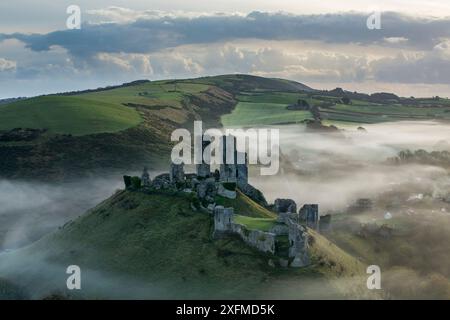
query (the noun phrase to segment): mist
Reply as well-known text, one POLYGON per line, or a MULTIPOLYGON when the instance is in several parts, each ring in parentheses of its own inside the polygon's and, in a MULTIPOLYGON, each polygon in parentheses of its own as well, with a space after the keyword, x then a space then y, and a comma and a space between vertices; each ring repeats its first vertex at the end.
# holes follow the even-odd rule
POLYGON ((117 189, 122 187, 120 176, 106 178, 88 179, 70 183, 52 184, 22 181, 0 180, 0 250, 15 249, 35 241, 44 235, 56 229, 67 221, 80 215, 111 195, 117 189))
POLYGON ((344 127, 344 130, 337 133, 321 133, 307 131, 303 126, 293 125, 279 127, 282 157, 279 174, 272 176, 258 176, 256 170, 251 170, 250 182, 263 191, 268 201, 272 202, 277 198, 293 198, 299 206, 306 203, 318 203, 322 213, 342 211, 359 198, 375 198, 387 192, 395 192, 406 187, 412 195, 428 191, 434 194, 440 194, 450 190, 450 177, 446 168, 420 164, 408 164, 395 166, 387 162, 388 158, 397 156, 400 151, 407 149, 413 150, 422 149, 429 151, 437 151, 450 150, 450 125, 433 121, 421 122, 407 121, 378 124, 364 125, 365 131, 359 130, 355 127, 344 127))
MULTIPOLYGON (((411 221, 418 227, 396 240, 399 246, 390 246, 392 239, 381 239, 369 234, 368 241, 375 239, 376 245, 382 249, 374 262, 389 266, 390 291, 401 297, 420 297, 441 282, 443 289, 439 297, 445 296, 447 288, 448 268, 450 203, 441 199, 450 196, 450 167, 414 163, 395 165, 386 160, 404 149, 435 151, 450 150, 450 124, 430 122, 404 122, 364 125, 365 131, 349 126, 336 133, 323 133, 307 131, 304 126, 292 125, 278 127, 280 131, 281 153, 280 173, 273 176, 259 176, 259 168, 250 167, 249 182, 262 191, 269 202, 273 202, 276 198, 293 198, 299 207, 306 203, 319 203, 320 215, 344 213, 358 198, 371 198, 376 204, 371 212, 359 215, 344 222, 343 230, 348 233, 355 232, 351 227, 355 220, 358 228, 360 222, 382 217, 387 210, 395 217, 402 215, 411 215, 411 221), (419 281, 420 292, 410 294, 419 281), (432 226, 424 216, 434 217, 432 226), (413 284, 407 287, 402 279, 406 279, 413 284)), ((118 189, 123 189, 122 178, 115 175, 61 184, 0 180, 0 253, 9 259, 0 259, 0 273, 18 283, 25 281, 30 289, 35 282, 35 289, 28 292, 31 298, 40 298, 53 293, 55 289, 64 292, 65 266, 49 262, 45 256, 45 250, 29 256, 27 261, 14 261, 15 249, 26 246, 82 214, 110 196, 118 189), (36 274, 45 274, 46 287, 36 274), (16 265, 22 265, 24 269, 18 272, 16 265), (22 279, 23 275, 29 273, 29 279, 22 279), (52 274, 58 274, 57 278, 52 280, 52 274), (11 249, 10 253, 1 252, 11 249)), ((151 298, 173 296, 172 283, 143 284, 140 280, 117 274, 108 274, 98 270, 84 269, 91 285, 87 292, 92 296, 151 298)), ((321 289, 325 284, 305 281, 301 286, 309 288, 319 296, 328 297, 321 289)), ((280 295, 287 289, 284 284, 279 288, 271 287, 268 296, 279 290, 280 295)), ((292 283, 289 290, 302 290, 296 284, 292 283)), ((151 172, 152 178, 161 172, 151 172)), ((345 282, 349 279, 339 279, 335 281, 345 282)), ((179 292, 181 297, 188 292, 179 292)))

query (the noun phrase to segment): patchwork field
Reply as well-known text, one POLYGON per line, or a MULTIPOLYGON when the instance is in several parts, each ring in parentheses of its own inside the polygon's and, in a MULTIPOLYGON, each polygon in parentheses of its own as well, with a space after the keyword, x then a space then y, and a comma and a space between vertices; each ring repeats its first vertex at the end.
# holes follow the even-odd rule
POLYGON ((70 172, 76 178, 81 172, 90 174, 97 169, 117 171, 147 165, 156 170, 170 155, 171 146, 170 135, 177 127, 191 129, 194 120, 202 120, 205 127, 241 127, 292 124, 300 124, 313 120, 321 120, 323 124, 341 127, 402 120, 450 120, 450 100, 441 98, 403 98, 385 93, 370 95, 350 92, 339 89, 328 91, 314 90, 298 82, 245 75, 225 75, 212 77, 156 81, 143 80, 112 87, 29 98, 0 105, 0 176, 17 178, 42 177, 58 179, 70 172), (25 130, 12 130, 18 128, 25 130))
POLYGON ((316 108, 324 124, 331 124, 342 126, 408 120, 427 120, 431 119, 450 120, 450 100, 440 98, 419 98, 415 99, 398 98, 398 100, 391 100, 387 99, 375 102, 369 95, 357 94, 359 98, 351 99, 345 104, 342 99, 345 94, 342 90, 342 96, 335 96, 328 94, 314 94, 302 91, 293 92, 253 90, 241 92, 235 97, 239 102, 233 112, 222 117, 222 121, 225 126, 247 126, 270 125, 300 123, 313 118, 312 112, 304 110, 288 110, 288 105, 294 105, 300 100, 308 104, 311 109, 316 108))
POLYGON ((286 109, 287 104, 267 103, 261 103, 239 102, 231 114, 226 115, 222 117, 222 122, 224 126, 247 126, 270 125, 278 124, 299 123, 307 119, 312 119, 312 114, 308 111, 292 111, 286 109))

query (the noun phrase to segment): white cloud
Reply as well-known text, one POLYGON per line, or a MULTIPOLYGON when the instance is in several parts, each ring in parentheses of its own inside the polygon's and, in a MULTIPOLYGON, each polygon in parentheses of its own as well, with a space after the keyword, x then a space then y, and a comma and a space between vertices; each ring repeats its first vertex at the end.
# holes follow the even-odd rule
POLYGON ((10 71, 14 71, 16 68, 16 62, 14 61, 9 60, 2 58, 0 58, 0 70, 1 72, 10 71))
POLYGON ((407 38, 403 37, 387 37, 383 39, 385 40, 384 41, 390 44, 400 44, 405 43, 409 40, 407 38))

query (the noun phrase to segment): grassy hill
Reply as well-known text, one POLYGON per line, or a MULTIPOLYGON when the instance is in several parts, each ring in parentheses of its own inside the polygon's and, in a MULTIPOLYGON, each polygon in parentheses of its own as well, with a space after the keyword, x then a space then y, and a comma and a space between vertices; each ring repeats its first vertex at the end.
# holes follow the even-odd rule
POLYGON ((215 86, 192 83, 159 81, 139 83, 116 88, 86 92, 55 95, 28 99, 0 106, 0 155, 2 159, 0 166, 0 176, 10 178, 20 178, 53 180, 72 179, 97 173, 120 173, 133 170, 146 165, 151 169, 157 170, 168 162, 171 148, 170 135, 177 127, 192 128, 194 119, 202 119, 208 126, 220 127, 220 116, 231 111, 236 102, 231 94, 215 86), (16 127, 47 130, 30 140, 23 138, 9 139, 10 133, 2 130, 9 130, 16 127))
POLYGON ((233 112, 222 117, 222 123, 226 126, 255 126, 268 125, 283 124, 300 123, 307 119, 312 119, 312 114, 308 111, 299 111, 287 110, 285 104, 267 103, 259 103, 239 102, 233 112))
POLYGON ((155 81, 138 81, 118 86, 78 92, 72 92, 12 101, 0 105, 0 177, 43 180, 66 180, 106 173, 118 174, 132 171, 145 165, 154 170, 161 170, 168 161, 171 149, 170 135, 175 128, 192 128, 194 120, 202 120, 205 127, 236 126, 240 127, 300 123, 313 118, 312 111, 287 108, 301 99, 316 110, 325 124, 354 125, 389 121, 437 119, 445 121, 450 120, 450 100, 440 98, 417 99, 401 98, 391 94, 379 94, 369 95, 347 92, 343 90, 319 91, 293 81, 236 74, 190 79, 155 81), (343 104, 344 97, 351 99, 349 103, 343 104), (16 127, 25 130, 10 132, 16 127), (40 129, 33 132, 28 129, 40 129))
POLYGON ((120 86, 77 92, 71 92, 20 100, 0 105, 0 176, 8 178, 22 178, 42 180, 66 180, 95 174, 128 172, 144 165, 155 170, 161 169, 167 162, 171 151, 170 133, 177 128, 192 128, 194 119, 202 120, 207 127, 221 127, 221 115, 230 113, 237 102, 235 95, 244 90, 278 90, 287 91, 311 89, 298 83, 279 79, 271 79, 242 75, 228 75, 195 79, 156 81, 138 81, 120 86), (18 127, 43 130, 31 136, 14 134, 7 131, 18 127))
POLYGON ((119 103, 109 103, 100 99, 91 99, 81 98, 77 96, 46 96, 23 100, 6 105, 0 107, 0 130, 9 130, 16 128, 47 129, 49 133, 59 134, 85 135, 90 134, 121 131, 131 127, 137 126, 142 120, 139 114, 135 109, 124 106, 119 103))
POLYGON ((190 209, 188 196, 184 194, 156 193, 151 195, 139 192, 121 191, 77 219, 65 225, 58 231, 23 249, 5 254, 0 261, 0 272, 11 286, 15 286, 35 298, 41 298, 54 293, 73 295, 77 298, 274 298, 302 299, 307 298, 323 298, 366 297, 364 266, 318 234, 314 233, 311 248, 313 263, 311 267, 296 269, 269 266, 270 255, 264 255, 247 246, 239 239, 234 237, 217 240, 212 239, 213 220, 210 214, 190 209), (65 268, 73 263, 82 268, 82 291, 75 293, 65 293, 65 268), (339 278, 345 280, 346 287, 339 283, 339 278))

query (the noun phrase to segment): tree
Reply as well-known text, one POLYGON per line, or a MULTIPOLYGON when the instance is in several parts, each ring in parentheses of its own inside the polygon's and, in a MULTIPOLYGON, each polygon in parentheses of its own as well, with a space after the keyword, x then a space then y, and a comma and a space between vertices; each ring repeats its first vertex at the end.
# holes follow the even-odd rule
POLYGON ((348 96, 344 96, 341 100, 343 104, 347 105, 351 103, 351 101, 349 97, 348 96))
POLYGON ((133 177, 131 177, 131 184, 134 189, 139 189, 141 186, 141 179, 139 177, 135 176, 133 177))

